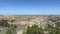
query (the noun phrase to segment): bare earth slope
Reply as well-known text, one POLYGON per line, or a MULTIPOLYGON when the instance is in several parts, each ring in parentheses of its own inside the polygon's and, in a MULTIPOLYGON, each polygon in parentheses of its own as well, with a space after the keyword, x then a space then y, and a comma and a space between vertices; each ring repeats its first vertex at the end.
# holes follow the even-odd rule
POLYGON ((5 20, 10 20, 8 22, 9 24, 13 24, 17 25, 17 30, 16 28, 17 32, 23 33, 21 32, 24 30, 26 30, 27 26, 31 26, 35 24, 38 25, 38 26, 43 28, 44 30, 46 26, 47 28, 48 26, 48 24, 54 27, 57 27, 55 26, 60 27, 60 16, 58 15, 24 15, 26 16, 20 15, 1 15, 0 18, 0 20, 4 19, 5 20))

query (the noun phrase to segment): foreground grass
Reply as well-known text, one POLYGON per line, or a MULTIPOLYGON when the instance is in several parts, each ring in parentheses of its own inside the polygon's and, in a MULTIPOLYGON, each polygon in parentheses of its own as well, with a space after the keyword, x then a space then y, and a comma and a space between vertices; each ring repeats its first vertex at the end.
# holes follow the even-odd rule
POLYGON ((6 31, 1 31, 0 34, 6 34, 6 31))

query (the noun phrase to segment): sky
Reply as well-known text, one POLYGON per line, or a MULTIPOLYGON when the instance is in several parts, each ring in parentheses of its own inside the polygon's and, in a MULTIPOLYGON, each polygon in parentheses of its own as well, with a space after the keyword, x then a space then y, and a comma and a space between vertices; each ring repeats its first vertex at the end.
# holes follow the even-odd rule
POLYGON ((51 14, 60 14, 60 0, 0 0, 0 15, 7 15, 5 14, 9 15, 7 14, 18 15, 39 15, 44 14, 42 15, 48 14, 46 15, 51 14))

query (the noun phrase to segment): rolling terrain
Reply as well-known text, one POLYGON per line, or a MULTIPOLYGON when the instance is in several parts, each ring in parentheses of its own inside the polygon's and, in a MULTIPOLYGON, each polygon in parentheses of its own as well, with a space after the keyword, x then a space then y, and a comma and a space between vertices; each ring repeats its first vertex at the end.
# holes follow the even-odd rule
POLYGON ((3 20, 8 20, 8 22, 11 26, 11 24, 16 25, 17 25, 17 26, 16 30, 17 34, 21 33, 20 34, 24 31, 26 31, 27 27, 30 26, 30 27, 35 24, 38 25, 38 26, 43 28, 44 29, 48 27, 48 24, 52 26, 52 27, 56 27, 60 28, 60 15, 0 15, 0 20, 5 19, 3 20))

